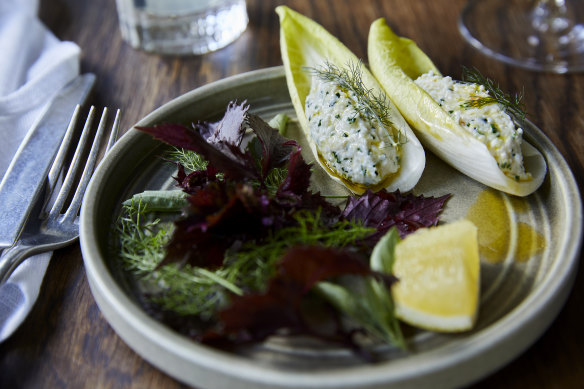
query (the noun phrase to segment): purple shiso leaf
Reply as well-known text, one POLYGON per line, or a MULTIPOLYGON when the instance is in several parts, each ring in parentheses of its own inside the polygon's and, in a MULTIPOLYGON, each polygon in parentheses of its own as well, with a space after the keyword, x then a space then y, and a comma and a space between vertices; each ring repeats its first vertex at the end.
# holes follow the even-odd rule
POLYGON ((301 152, 301 147, 294 141, 288 141, 283 144, 296 148, 296 150, 289 154, 288 172, 286 177, 281 184, 277 192, 277 196, 283 196, 292 194, 295 195, 301 195, 307 192, 310 184, 311 170, 311 165, 307 164, 302 157, 301 152))
POLYGON ((230 102, 227 107, 224 117, 219 121, 214 123, 202 122, 196 123, 195 127, 207 141, 212 144, 224 143, 233 145, 240 146, 245 132, 243 124, 246 118, 249 107, 245 101, 240 105, 238 105, 234 102, 230 102))
POLYGON ((359 221, 366 226, 377 228, 380 236, 393 226, 397 228, 402 238, 420 228, 434 226, 439 222, 439 215, 450 195, 446 195, 438 197, 427 197, 410 194, 404 196, 399 191, 391 193, 384 191, 374 193, 368 190, 363 196, 349 198, 342 216, 348 220, 359 221))
POLYGON ((269 215, 269 205, 249 184, 238 184, 222 181, 208 182, 206 186, 196 191, 188 197, 189 206, 187 215, 175 222, 175 231, 167 248, 167 254, 161 266, 172 262, 187 263, 193 266, 215 268, 222 265, 225 251, 238 241, 242 241, 262 236, 266 231, 265 216, 269 215))
POLYGON ((295 145, 285 138, 275 129, 258 116, 253 114, 248 114, 247 121, 249 126, 254 132, 261 145, 261 155, 260 160, 262 177, 266 177, 269 171, 274 168, 284 166, 290 155, 295 145))
POLYGON ((209 182, 217 181, 218 170, 210 165, 207 166, 205 170, 196 171, 186 174, 184 166, 177 162, 177 176, 174 178, 180 188, 185 192, 189 194, 192 194, 201 189, 209 182))

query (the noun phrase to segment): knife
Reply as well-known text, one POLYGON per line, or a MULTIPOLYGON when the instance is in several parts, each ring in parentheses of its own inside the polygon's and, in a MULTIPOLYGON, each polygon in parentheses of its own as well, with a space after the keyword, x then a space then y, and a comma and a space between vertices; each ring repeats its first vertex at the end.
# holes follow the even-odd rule
POLYGON ((88 73, 78 76, 59 91, 40 118, 27 133, 10 164, 0 184, 0 205, 3 215, 0 225, 0 249, 11 246, 17 239, 42 189, 51 165, 65 133, 76 106, 84 103, 95 81, 95 74, 88 73))

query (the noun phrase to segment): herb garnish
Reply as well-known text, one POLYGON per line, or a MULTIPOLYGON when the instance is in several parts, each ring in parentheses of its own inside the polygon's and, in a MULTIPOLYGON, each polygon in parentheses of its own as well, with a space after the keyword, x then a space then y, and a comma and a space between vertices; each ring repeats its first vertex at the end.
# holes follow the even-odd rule
POLYGON ((250 241, 226 253, 223 266, 212 270, 188 265, 180 266, 176 263, 160 266, 166 252, 166 246, 170 240, 173 229, 173 224, 154 219, 147 202, 137 199, 124 204, 122 216, 118 222, 119 254, 125 269, 144 281, 160 286, 159 291, 150 295, 151 299, 163 309, 173 311, 181 315, 200 315, 206 318, 216 315, 218 310, 227 306, 230 294, 239 295, 246 293, 264 291, 268 281, 275 273, 278 262, 286 251, 293 247, 301 245, 318 245, 324 247, 344 247, 357 245, 361 240, 375 232, 374 228, 347 221, 343 221, 328 227, 321 218, 320 209, 314 213, 306 211, 296 213, 297 225, 273 231, 260 244, 250 241))
POLYGON ((327 61, 321 68, 306 68, 313 74, 322 80, 328 82, 333 83, 348 91, 355 99, 357 103, 355 106, 356 114, 369 121, 372 126, 377 123, 394 130, 390 137, 394 145, 398 145, 403 143, 401 131, 394 127, 391 118, 388 99, 386 95, 382 92, 375 94, 373 90, 366 87, 362 79, 362 64, 360 61, 358 64, 350 63, 344 68, 340 68, 334 64, 327 61))
POLYGON ((182 165, 186 169, 190 171, 190 172, 204 170, 207 168, 208 162, 200 155, 192 151, 186 150, 178 147, 174 147, 168 152, 167 156, 169 160, 174 161, 182 165))
POLYGON ((123 265, 148 291, 143 302, 145 309, 173 328, 203 342, 220 347, 230 347, 246 342, 256 342, 283 331, 290 334, 304 333, 344 344, 367 358, 371 356, 353 336, 362 331, 376 339, 403 347, 405 343, 393 312, 393 304, 389 286, 396 281, 389 269, 372 269, 366 260, 376 242, 392 228, 394 234, 406 235, 419 227, 436 225, 440 211, 448 196, 437 198, 382 192, 367 192, 362 198, 350 197, 344 210, 327 202, 322 195, 310 191, 310 166, 304 162, 298 143, 285 138, 257 116, 247 113, 247 106, 230 103, 223 119, 216 123, 197 123, 194 129, 172 123, 140 129, 178 148, 171 154, 178 158, 175 180, 184 195, 177 191, 157 197, 155 192, 135 196, 124 204, 118 227, 118 246, 123 265), (305 301, 316 302, 329 316, 329 321, 340 325, 331 333, 324 333, 310 324, 305 301), (250 129, 253 136, 244 150, 240 146, 242 136, 250 129), (342 317, 351 317, 358 328, 344 328, 342 317), (185 206, 177 213, 180 203, 185 206))
POLYGON ((482 75, 478 69, 463 67, 462 81, 482 85, 486 88, 486 89, 490 96, 486 97, 478 97, 475 99, 467 101, 463 106, 467 108, 471 107, 475 108, 479 108, 489 104, 497 103, 503 106, 504 110, 508 113, 519 119, 524 120, 526 115, 524 105, 522 102, 523 95, 522 94, 512 97, 507 93, 503 92, 492 80, 482 75))

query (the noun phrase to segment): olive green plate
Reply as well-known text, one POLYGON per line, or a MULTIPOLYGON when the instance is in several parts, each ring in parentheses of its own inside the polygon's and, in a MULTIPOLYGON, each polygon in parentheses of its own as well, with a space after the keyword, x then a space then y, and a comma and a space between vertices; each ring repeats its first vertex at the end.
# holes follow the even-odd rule
MULTIPOLYGON (((307 338, 274 338, 261 345, 230 353, 200 345, 173 331, 148 315, 138 304, 140 293, 108 250, 111 226, 119 212, 121 201, 142 190, 169 186, 172 172, 157 156, 165 146, 132 128, 123 136, 98 168, 87 192, 82 209, 80 239, 87 275, 93 295, 103 314, 120 337, 143 358, 180 381, 201 388, 325 388, 450 387, 470 384, 507 363, 522 352, 543 333, 559 312, 573 284, 579 257, 582 227, 581 201, 575 181, 564 159, 545 135, 530 123, 524 123, 526 138, 544 154, 550 170, 542 187, 533 195, 520 200, 492 191, 458 173, 428 153, 427 169, 413 192, 428 196, 452 193, 441 219, 446 222, 465 217, 471 208, 477 208, 483 216, 504 218, 488 224, 506 226, 505 245, 497 237, 492 243, 500 252, 500 258, 495 262, 487 251, 481 259, 481 304, 476 328, 469 332, 458 334, 440 334, 408 329, 409 350, 405 352, 388 346, 378 346, 381 362, 370 364, 355 357, 349 350, 307 338), (531 232, 534 244, 525 249, 525 229, 531 232), (475 205, 489 196, 497 201, 484 202, 482 211, 475 205), (485 212, 485 205, 496 208, 498 212, 485 212)), ((188 123, 198 120, 215 120, 221 117, 229 101, 248 101, 252 111, 268 119, 282 111, 294 117, 282 67, 277 67, 239 75, 204 86, 179 97, 156 110, 137 124, 143 126, 164 122, 188 123)), ((326 195, 341 189, 330 185, 325 175, 316 169, 312 184, 326 195)), ((289 130, 299 133, 293 121, 289 130)))

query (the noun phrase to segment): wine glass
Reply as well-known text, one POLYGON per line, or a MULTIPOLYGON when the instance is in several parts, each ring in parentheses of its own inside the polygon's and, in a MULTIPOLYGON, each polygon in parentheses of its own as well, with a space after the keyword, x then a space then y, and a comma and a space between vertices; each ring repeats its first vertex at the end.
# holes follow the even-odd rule
POLYGON ((470 0, 461 13, 458 25, 463 36, 469 43, 483 53, 506 63, 534 70, 561 73, 584 71, 584 24, 579 23, 584 13, 584 3, 579 0, 470 0))

